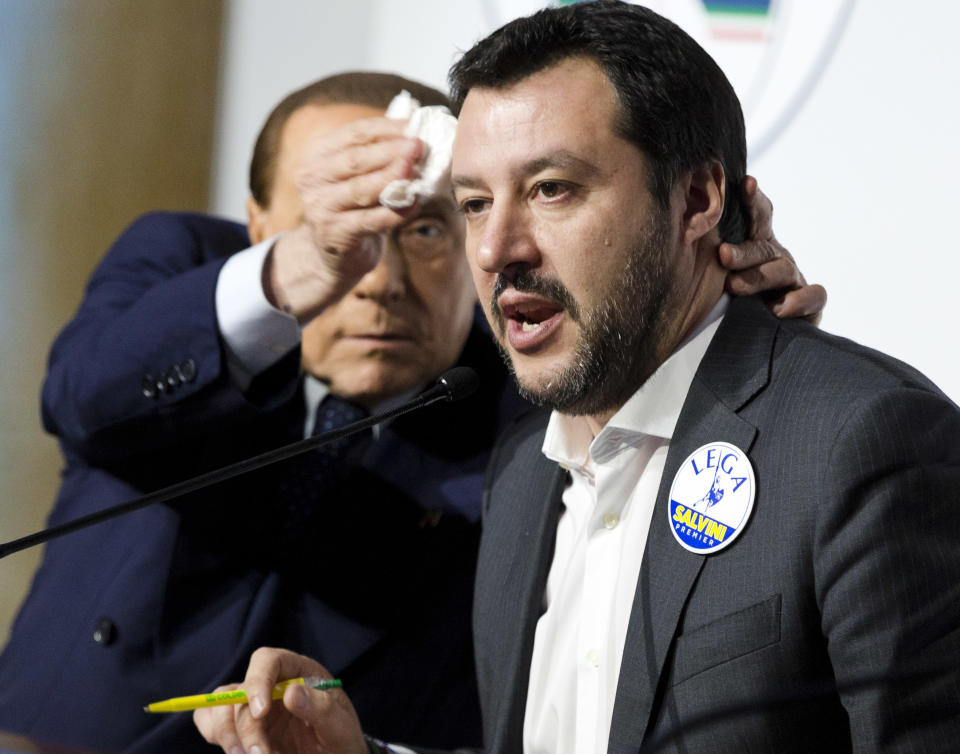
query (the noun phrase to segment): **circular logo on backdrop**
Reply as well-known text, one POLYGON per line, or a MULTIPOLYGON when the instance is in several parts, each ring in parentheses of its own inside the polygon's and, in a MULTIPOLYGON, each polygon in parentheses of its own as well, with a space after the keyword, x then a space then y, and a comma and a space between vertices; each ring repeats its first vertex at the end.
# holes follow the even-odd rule
POLYGON ((697 554, 709 554, 720 550, 732 543, 739 535, 747 523, 752 512, 755 496, 755 478, 752 466, 745 453, 734 445, 724 442, 712 442, 697 449, 682 464, 672 483, 668 508, 669 523, 676 539, 686 549, 697 554))
MULTIPOLYGON (((711 55, 727 76, 739 97, 744 112, 749 156, 755 160, 774 142, 796 115, 820 79, 839 40, 855 0, 700 0, 643 0, 639 3, 679 25, 711 55)), ((577 0, 485 0, 484 6, 490 31, 517 17, 530 14, 544 7, 574 4, 577 0)))

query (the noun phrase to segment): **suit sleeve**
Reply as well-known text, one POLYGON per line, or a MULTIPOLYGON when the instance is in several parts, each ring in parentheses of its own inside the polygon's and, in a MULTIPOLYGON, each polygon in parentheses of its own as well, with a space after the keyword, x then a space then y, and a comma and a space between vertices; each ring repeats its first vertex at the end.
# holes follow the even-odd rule
POLYGON ((849 715, 853 748, 858 751, 954 751, 960 736, 960 548, 960 411, 941 395, 926 390, 902 388, 863 401, 852 408, 830 447, 829 476, 815 536, 815 574, 823 628, 842 701, 849 715))
POLYGON ((205 432, 224 429, 223 420, 255 411, 290 394, 297 370, 289 358, 261 383, 270 387, 252 400, 250 392, 244 394, 230 381, 216 320, 215 293, 219 271, 230 254, 248 245, 245 234, 237 224, 198 216, 156 212, 139 219, 119 237, 92 275, 77 313, 53 343, 42 393, 42 413, 45 429, 59 436, 68 447, 90 459, 115 459, 205 432))

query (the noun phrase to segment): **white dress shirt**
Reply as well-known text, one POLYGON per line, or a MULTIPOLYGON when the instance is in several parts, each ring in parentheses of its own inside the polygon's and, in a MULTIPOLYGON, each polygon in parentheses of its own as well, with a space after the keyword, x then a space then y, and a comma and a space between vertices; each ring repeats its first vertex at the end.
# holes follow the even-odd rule
POLYGON ((525 754, 583 754, 606 751, 627 627, 649 527, 668 523, 651 521, 669 444, 692 379, 726 311, 728 298, 725 294, 702 322, 594 438, 584 418, 552 413, 543 445, 543 455, 570 470, 571 480, 562 497, 564 508, 558 523, 554 556, 548 576, 545 598, 546 608, 536 627, 524 725, 525 754))
POLYGON ((294 317, 272 306, 263 291, 262 278, 264 262, 277 237, 274 237, 231 256, 220 270, 215 293, 215 304, 219 331, 227 353, 228 367, 232 379, 242 389, 246 389, 252 378, 274 364, 300 342, 300 327, 294 317))

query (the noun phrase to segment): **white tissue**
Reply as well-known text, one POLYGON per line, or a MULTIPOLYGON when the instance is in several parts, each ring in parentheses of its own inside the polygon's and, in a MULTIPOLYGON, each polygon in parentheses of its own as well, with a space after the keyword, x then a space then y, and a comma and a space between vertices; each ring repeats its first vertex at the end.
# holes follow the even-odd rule
POLYGON ((448 176, 456 125, 456 119, 445 106, 431 106, 423 107, 405 89, 391 101, 385 117, 397 119, 410 118, 404 135, 419 138, 425 145, 425 152, 418 164, 420 177, 412 180, 396 180, 387 185, 379 196, 380 204, 393 209, 400 209, 412 206, 418 199, 429 198, 445 188, 444 183, 448 176))

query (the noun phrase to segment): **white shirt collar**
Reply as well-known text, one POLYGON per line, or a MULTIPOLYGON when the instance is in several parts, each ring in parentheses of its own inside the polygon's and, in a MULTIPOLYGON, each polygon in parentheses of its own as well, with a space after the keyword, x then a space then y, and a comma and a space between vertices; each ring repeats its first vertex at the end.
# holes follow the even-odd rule
POLYGON ((711 311, 691 332, 671 355, 625 403, 594 439, 584 417, 566 415, 555 411, 551 414, 542 448, 545 456, 567 468, 578 469, 592 475, 592 461, 602 463, 611 458, 624 447, 635 445, 647 435, 671 439, 684 402, 698 367, 727 309, 730 296, 723 294, 711 311))

